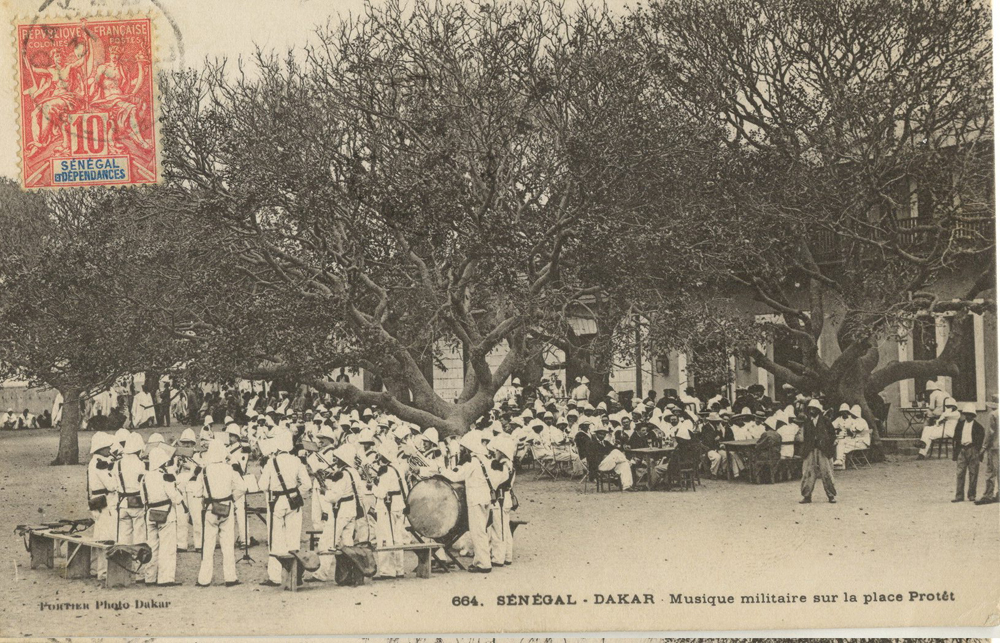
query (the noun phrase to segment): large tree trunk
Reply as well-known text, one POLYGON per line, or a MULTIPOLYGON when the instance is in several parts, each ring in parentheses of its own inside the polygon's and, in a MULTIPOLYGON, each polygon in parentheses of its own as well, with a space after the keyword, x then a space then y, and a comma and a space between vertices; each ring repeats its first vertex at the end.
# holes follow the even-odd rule
POLYGON ((52 461, 51 465, 74 465, 79 464, 79 453, 78 434, 81 420, 80 405, 80 389, 69 387, 59 390, 64 399, 57 457, 52 461))

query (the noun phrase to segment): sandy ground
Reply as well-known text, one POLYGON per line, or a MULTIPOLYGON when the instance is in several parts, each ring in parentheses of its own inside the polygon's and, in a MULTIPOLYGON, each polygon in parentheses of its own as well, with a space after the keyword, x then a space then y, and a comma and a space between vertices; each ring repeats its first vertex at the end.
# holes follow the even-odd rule
MULTIPOLYGON (((1000 560, 1000 505, 952 504, 954 470, 951 460, 890 462, 859 471, 837 472, 839 503, 830 506, 818 490, 814 505, 798 505, 798 482, 756 486, 741 482, 705 480, 696 492, 583 494, 578 482, 535 480, 532 472, 519 478, 520 518, 530 522, 517 533, 514 565, 484 575, 455 572, 423 580, 413 577, 352 588, 313 584, 296 595, 256 584, 265 578, 263 546, 250 550, 257 563, 237 565, 242 586, 194 588, 198 554, 180 554, 177 588, 105 590, 94 581, 64 580, 52 569, 33 570, 14 525, 86 515, 83 467, 48 467, 58 441, 54 430, 0 434, 0 534, 0 634, 13 636, 381 633, 703 629, 931 625, 996 625, 1000 592, 997 565, 1000 560), (806 604, 740 605, 742 594, 805 595, 806 604), (498 602, 512 593, 533 603, 536 594, 574 605, 498 607, 498 602), (909 601, 909 591, 924 593, 954 592, 954 601, 909 601), (56 611, 42 609, 42 603, 87 603, 88 609, 56 611), (710 597, 733 595, 736 604, 711 605, 710 597), (867 594, 903 599, 864 604, 867 594), (622 604, 618 594, 639 595, 639 604, 622 604), (454 606, 464 596, 475 597, 478 606, 454 606), (97 608, 96 601, 118 602, 120 609, 97 608), (836 598, 836 604, 813 602, 819 594, 836 598), (137 601, 159 601, 158 608, 139 608, 137 601), (858 602, 845 604, 845 592, 856 595, 858 602)), ((264 525, 254 521, 250 532, 263 541, 264 525)), ((89 452, 89 434, 81 434, 81 452, 89 452)), ((216 583, 221 582, 221 562, 217 562, 216 583)))

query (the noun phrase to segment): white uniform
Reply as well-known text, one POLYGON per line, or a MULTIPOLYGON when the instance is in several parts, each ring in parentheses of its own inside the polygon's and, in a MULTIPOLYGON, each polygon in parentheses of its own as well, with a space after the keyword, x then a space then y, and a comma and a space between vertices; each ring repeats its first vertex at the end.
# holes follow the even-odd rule
MULTIPOLYGON (((404 468, 397 462, 389 465, 385 473, 381 475, 373 490, 376 498, 376 520, 375 531, 377 543, 380 547, 404 544, 406 540, 405 517, 405 497, 408 491, 403 475, 404 468)), ((404 577, 404 557, 402 551, 378 553, 377 557, 378 577, 404 577)))
POLYGON ((271 582, 281 583, 282 569, 280 562, 272 556, 278 554, 286 554, 290 551, 298 549, 301 541, 302 521, 302 507, 291 508, 289 498, 297 494, 302 500, 311 485, 311 481, 303 464, 296 456, 283 452, 270 458, 262 473, 259 483, 260 489, 268 493, 269 505, 269 547, 268 576, 271 582))
MULTIPOLYGON (((323 530, 326 521, 323 516, 328 516, 331 510, 328 502, 324 499, 323 488, 318 477, 311 476, 312 482, 311 508, 310 517, 313 529, 323 530)), ((317 452, 311 453, 307 456, 308 466, 313 473, 326 469, 328 465, 332 460, 332 452, 334 447, 328 446, 317 452)))
MULTIPOLYGON (((95 456, 89 461, 87 475, 88 501, 102 497, 106 498, 106 506, 100 510, 91 509, 91 517, 94 521, 93 540, 114 541, 116 537, 117 525, 118 483, 110 468, 101 470, 97 466, 98 462, 108 462, 108 458, 101 456, 95 456)), ((106 550, 94 551, 91 560, 91 571, 100 581, 106 577, 107 567, 106 550)))
POLYGON ((216 462, 207 465, 193 481, 200 486, 198 495, 205 500, 205 507, 202 513, 202 556, 198 579, 198 585, 208 585, 212 582, 214 571, 214 553, 217 540, 219 541, 223 562, 223 574, 225 582, 233 582, 237 581, 235 558, 235 504, 242 501, 245 491, 243 479, 226 462, 216 462), (212 511, 213 500, 223 504, 228 502, 229 508, 228 513, 220 516, 212 511))
MULTIPOLYGON (((237 442, 227 447, 228 452, 227 463, 232 467, 234 465, 239 468, 238 474, 242 477, 246 475, 249 462, 249 454, 243 452, 243 448, 241 442, 237 442)), ((246 514, 246 504, 244 495, 244 501, 235 504, 236 518, 236 526, 239 539, 246 543, 248 536, 246 532, 247 527, 246 514)))
POLYGON ((484 473, 490 467, 483 456, 473 455, 471 460, 452 470, 443 470, 442 475, 455 482, 465 482, 468 511, 469 533, 474 553, 474 566, 483 569, 491 569, 491 555, 490 542, 487 530, 487 524, 491 503, 489 483, 484 473))
POLYGON ((187 550, 188 546, 189 523, 192 528, 193 536, 192 541, 194 548, 200 548, 202 540, 202 533, 203 485, 199 478, 203 463, 201 454, 196 452, 192 460, 186 460, 179 470, 177 476, 177 487, 183 502, 179 507, 177 522, 177 538, 180 549, 187 550), (194 475, 197 470, 199 475, 194 475))
POLYGON ((152 558, 145 566, 145 579, 147 584, 161 584, 174 582, 177 558, 177 513, 176 508, 180 503, 181 497, 176 487, 176 483, 164 479, 164 473, 159 470, 153 470, 147 473, 144 482, 144 494, 146 499, 147 519, 147 542, 152 552, 152 558), (166 522, 154 523, 149 517, 149 510, 167 510, 166 522))
POLYGON ((142 479, 145 473, 145 465, 136 454, 126 454, 115 465, 114 474, 119 485, 120 493, 118 500, 118 526, 116 543, 130 545, 146 542, 145 513, 142 498, 142 479), (129 507, 130 503, 137 506, 129 507))
MULTIPOLYGON (((323 530, 319 539, 318 548, 321 552, 354 545, 354 532, 359 516, 362 512, 359 495, 360 487, 364 484, 359 475, 352 467, 346 467, 342 472, 339 478, 326 483, 327 487, 323 497, 323 505, 328 507, 326 520, 323 525, 323 530)), ((313 573, 313 577, 323 582, 332 578, 332 571, 335 567, 335 556, 321 556, 320 561, 320 569, 313 573)))
POLYGON ((491 505, 492 521, 489 531, 491 547, 491 561, 493 566, 499 566, 512 563, 513 543, 510 527, 510 512, 512 505, 511 493, 508 489, 512 486, 515 474, 509 462, 504 461, 502 470, 488 469, 494 488, 499 491, 498 500, 491 505))

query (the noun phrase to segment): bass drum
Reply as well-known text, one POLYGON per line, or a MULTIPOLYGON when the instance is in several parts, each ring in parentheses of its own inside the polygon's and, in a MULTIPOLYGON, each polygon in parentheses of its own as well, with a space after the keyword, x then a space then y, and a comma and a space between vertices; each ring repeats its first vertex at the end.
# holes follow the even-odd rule
POLYGON ((448 543, 455 541, 468 530, 468 512, 465 497, 465 484, 453 482, 442 476, 434 476, 415 483, 410 490, 407 499, 407 515, 412 529, 420 536, 448 543))

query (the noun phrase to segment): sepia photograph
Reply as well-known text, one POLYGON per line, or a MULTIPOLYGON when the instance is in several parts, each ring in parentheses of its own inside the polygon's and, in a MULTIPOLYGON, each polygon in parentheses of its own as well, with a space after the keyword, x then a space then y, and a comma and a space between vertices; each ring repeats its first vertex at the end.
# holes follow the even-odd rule
POLYGON ((179 637, 747 631, 853 628, 1000 628, 1000 519, 992 6, 985 0, 5 0, 0 3, 0 524, 0 637, 179 637))

